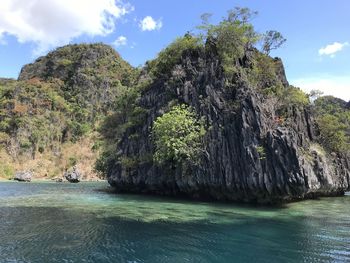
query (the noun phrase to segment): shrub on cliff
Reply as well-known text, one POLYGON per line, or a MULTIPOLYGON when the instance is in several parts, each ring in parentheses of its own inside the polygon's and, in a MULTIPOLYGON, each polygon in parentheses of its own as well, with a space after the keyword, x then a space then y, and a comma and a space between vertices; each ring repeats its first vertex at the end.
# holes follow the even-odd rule
POLYGON ((237 8, 228 12, 228 16, 221 22, 217 25, 210 27, 207 33, 208 38, 212 38, 216 40, 217 49, 225 70, 226 74, 232 74, 237 60, 243 57, 247 49, 252 47, 259 39, 259 35, 255 31, 253 25, 249 22, 252 17, 257 13, 253 12, 246 8, 237 8))
POLYGON ((293 106, 300 107, 308 105, 310 103, 308 95, 299 88, 293 86, 289 86, 283 90, 282 97, 283 101, 286 106, 293 106))
POLYGON ((264 56, 258 52, 257 62, 261 64, 261 61, 264 65, 260 69, 264 71, 263 74, 269 73, 268 70, 272 68, 269 60, 273 60, 267 56, 271 50, 280 47, 286 40, 282 35, 282 34, 276 31, 268 31, 264 34, 261 34, 256 31, 251 21, 258 13, 247 8, 243 8, 237 7, 228 11, 228 15, 219 24, 215 25, 209 23, 210 14, 206 14, 202 15, 202 24, 198 28, 203 31, 202 37, 205 41, 213 43, 216 47, 227 77, 231 77, 239 70, 240 64, 245 55, 247 50, 253 50, 262 39, 262 51, 267 55, 264 56))
POLYGON ((153 60, 147 62, 148 72, 155 77, 166 77, 170 73, 172 68, 178 63, 184 51, 192 50, 201 47, 200 39, 187 33, 184 37, 179 37, 174 41, 166 48, 159 53, 157 58, 153 60))
POLYGON ((184 105, 173 106, 170 111, 157 118, 154 123, 152 131, 152 135, 155 143, 155 147, 154 160, 161 164, 168 161, 174 163, 186 161, 196 163, 202 150, 202 139, 205 133, 204 123, 198 119, 192 109, 184 105))
POLYGON ((258 89, 262 91, 265 95, 269 95, 273 94, 277 95, 281 95, 284 88, 282 83, 276 73, 277 71, 277 65, 275 60, 267 55, 259 52, 255 51, 252 57, 251 68, 247 70, 248 79, 250 83, 258 89))

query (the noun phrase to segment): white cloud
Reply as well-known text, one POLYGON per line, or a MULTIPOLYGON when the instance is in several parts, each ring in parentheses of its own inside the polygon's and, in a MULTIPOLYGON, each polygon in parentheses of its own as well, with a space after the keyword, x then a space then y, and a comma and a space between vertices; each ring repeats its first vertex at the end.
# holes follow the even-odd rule
POLYGON ((296 79, 289 82, 293 85, 299 87, 306 92, 310 92, 310 91, 315 89, 320 90, 326 95, 331 95, 342 99, 346 101, 350 101, 350 77, 324 76, 326 77, 314 78, 310 78, 296 79))
POLYGON ((147 16, 142 20, 140 21, 139 26, 140 27, 142 31, 149 31, 158 30, 162 27, 162 23, 161 19, 157 20, 154 20, 151 16, 147 16))
POLYGON ((336 42, 332 43, 334 44, 330 44, 323 48, 319 49, 319 55, 329 55, 330 57, 334 57, 336 53, 342 50, 345 46, 349 45, 349 43, 347 42, 342 43, 336 42))
POLYGON ((127 43, 127 38, 124 36, 119 36, 113 43, 114 46, 116 47, 125 46, 127 43))
POLYGON ((116 20, 134 9, 133 7, 118 0, 1 0, 0 7, 0 39, 4 40, 5 34, 15 36, 20 43, 33 42, 36 47, 36 53, 42 53, 51 48, 68 43, 75 38, 85 34, 91 36, 104 36, 114 31, 116 24, 116 20))

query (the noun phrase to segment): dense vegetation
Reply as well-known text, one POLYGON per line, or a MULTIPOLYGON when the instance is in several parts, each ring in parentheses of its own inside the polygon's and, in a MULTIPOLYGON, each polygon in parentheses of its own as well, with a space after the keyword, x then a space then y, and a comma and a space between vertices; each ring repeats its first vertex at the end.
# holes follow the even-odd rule
POLYGON ((171 108, 170 111, 157 118, 154 123, 152 133, 155 143, 156 150, 155 148, 154 158, 158 163, 162 164, 166 162, 173 163, 181 163, 185 161, 195 163, 197 162, 203 148, 202 139, 205 133, 205 128, 203 122, 197 119, 196 115, 191 109, 184 105, 179 105, 171 108))
POLYGON ((131 85, 136 77, 137 71, 131 67, 128 63, 121 59, 119 55, 110 47, 103 44, 81 44, 79 45, 70 45, 59 48, 46 56, 38 59, 32 64, 26 65, 22 70, 19 77, 20 80, 30 80, 34 78, 47 82, 57 83, 60 86, 58 90, 60 95, 75 108, 74 110, 79 113, 79 118, 81 123, 92 123, 99 120, 102 114, 104 115, 113 108, 114 103, 120 92, 123 88, 131 85))
POLYGON ((92 144, 82 137, 92 136, 92 125, 89 125, 80 123, 80 111, 76 111, 76 107, 60 96, 56 86, 52 83, 42 82, 34 79, 29 81, 12 81, 4 83, 0 86, 0 151, 1 159, 0 170, 1 176, 9 177, 13 176, 15 170, 30 169, 38 173, 39 176, 46 176, 53 177, 62 175, 63 171, 67 168, 90 155, 85 148, 92 144), (81 152, 78 154, 75 149, 79 146, 81 152))
POLYGON ((329 96, 319 97, 314 103, 314 107, 317 115, 317 122, 319 126, 320 134, 320 141, 328 150, 338 152, 350 152, 350 109, 346 103, 340 99, 329 96))
POLYGON ((148 62, 147 63, 147 69, 150 75, 154 78, 161 78, 168 77, 175 65, 179 63, 184 51, 195 50, 193 49, 201 48, 202 46, 200 39, 189 34, 187 34, 183 37, 179 37, 167 47, 159 53, 157 58, 148 62))
POLYGON ((65 101, 55 90, 52 84, 30 81, 24 82, 13 82, 0 87, 0 134, 2 134, 2 144, 11 148, 12 152, 15 156, 29 151, 35 159, 36 152, 42 153, 45 149, 54 148, 61 142, 68 139, 75 140, 86 132, 86 128, 74 119, 79 116, 79 112, 75 112, 71 104, 65 101), (14 150, 18 147, 18 151, 14 150))
MULTIPOLYGON (((27 164, 35 160, 48 161, 52 162, 53 168, 48 165, 48 169, 60 171, 40 171, 40 177, 45 174, 57 176, 70 166, 82 162, 83 155, 91 162, 96 157, 98 145, 93 146, 92 140, 96 137, 95 132, 96 127, 105 114, 113 110, 117 98, 134 80, 138 73, 110 47, 102 44, 83 44, 79 45, 69 45, 58 49, 43 57, 39 58, 32 64, 26 65, 22 70, 19 77, 19 81, 9 80, 0 80, 0 142, 2 159, 7 159, 0 168, 6 176, 13 174, 14 170, 28 168, 27 164), (78 157, 74 147, 88 149, 78 157)), ((37 167, 28 167, 35 170, 37 167)))

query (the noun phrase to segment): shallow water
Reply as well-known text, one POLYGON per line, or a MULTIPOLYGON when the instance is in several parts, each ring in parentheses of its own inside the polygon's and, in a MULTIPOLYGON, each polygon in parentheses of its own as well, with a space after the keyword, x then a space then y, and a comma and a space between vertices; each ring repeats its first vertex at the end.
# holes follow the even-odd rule
POLYGON ((281 208, 242 206, 240 205, 196 202, 136 195, 120 195, 109 193, 103 190, 109 189, 107 183, 83 183, 77 184, 0 182, 0 262, 161 262, 320 262, 350 262, 350 196, 335 198, 325 198, 289 204, 281 208))

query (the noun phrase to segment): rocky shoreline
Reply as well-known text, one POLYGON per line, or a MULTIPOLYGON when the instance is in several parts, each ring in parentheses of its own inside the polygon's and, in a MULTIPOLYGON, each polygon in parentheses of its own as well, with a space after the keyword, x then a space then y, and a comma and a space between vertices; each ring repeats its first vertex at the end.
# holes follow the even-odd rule
MULTIPOLYGON (((37 178, 32 178, 31 183, 40 182, 50 182, 65 183, 69 183, 69 181, 65 180, 60 181, 58 182, 56 178, 51 178, 39 177, 35 177, 37 178)), ((90 182, 107 182, 107 180, 103 179, 82 179, 84 180, 79 181, 83 183, 90 182)), ((14 182, 16 181, 12 178, 8 178, 0 177, 0 182, 14 182)))

